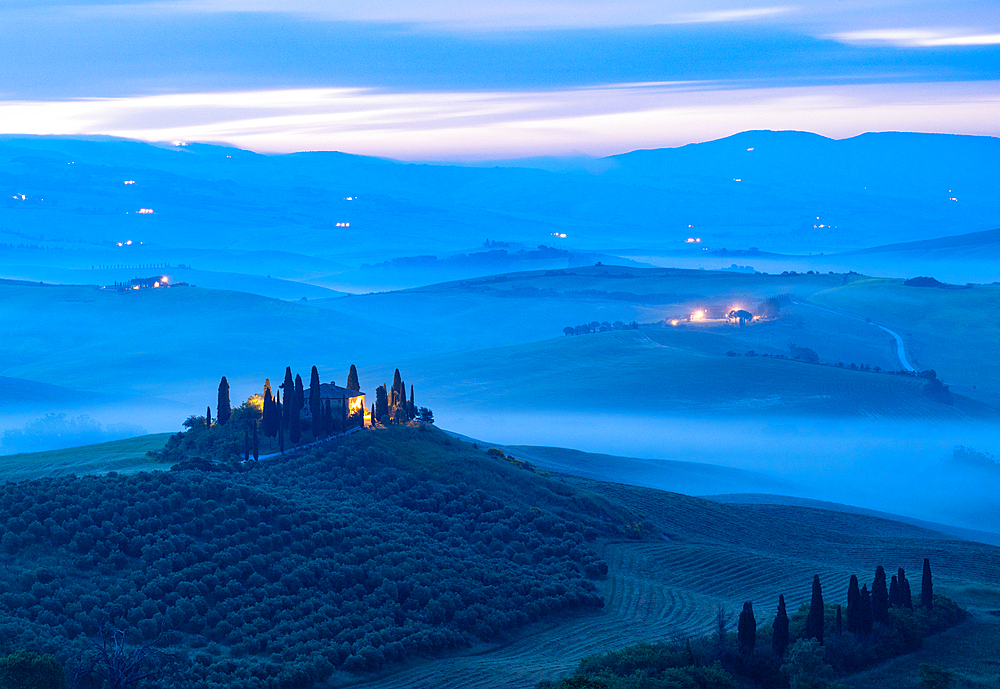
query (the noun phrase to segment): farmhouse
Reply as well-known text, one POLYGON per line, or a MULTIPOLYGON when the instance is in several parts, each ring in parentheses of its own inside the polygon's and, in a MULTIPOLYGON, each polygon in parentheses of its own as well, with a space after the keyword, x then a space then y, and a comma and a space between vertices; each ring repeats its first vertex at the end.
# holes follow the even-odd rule
MULTIPOLYGON (((365 399, 364 393, 338 386, 332 383, 320 383, 320 401, 324 408, 328 403, 335 418, 347 418, 349 427, 361 424, 366 412, 365 399)), ((305 402, 301 411, 301 418, 311 420, 311 412, 309 402, 310 387, 304 390, 305 402)))

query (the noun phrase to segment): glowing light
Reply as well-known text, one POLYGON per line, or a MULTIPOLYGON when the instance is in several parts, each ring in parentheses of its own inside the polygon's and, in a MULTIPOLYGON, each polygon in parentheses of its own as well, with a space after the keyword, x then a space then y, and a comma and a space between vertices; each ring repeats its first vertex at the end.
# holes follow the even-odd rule
POLYGON ((163 276, 160 278, 160 282, 161 282, 164 284, 168 283, 169 280, 167 276, 163 276))
POLYGON ((704 310, 697 310, 691 314, 691 320, 705 320, 706 315, 704 310))
POLYGON ((160 287, 160 283, 159 281, 155 281, 153 286, 154 288, 158 288, 160 287))
POLYGON ((689 237, 684 241, 687 243, 693 243, 695 242, 695 238, 691 237, 689 237))
POLYGON ((349 413, 354 414, 364 410, 365 408, 363 395, 359 395, 350 399, 349 404, 349 413))
POLYGON ((741 178, 733 178, 733 181, 736 182, 740 182, 742 181, 741 178))
POLYGON ((135 285, 131 288, 134 290, 140 290, 139 285, 135 285))
POLYGON ((136 183, 135 180, 125 180, 124 183, 126 185, 133 185, 136 183))
POLYGON ((140 208, 137 212, 140 214, 154 214, 154 210, 150 208, 140 208))
POLYGON ((350 227, 350 223, 348 222, 337 222, 335 226, 338 227, 350 227))
POLYGON ((677 326, 679 321, 676 319, 672 319, 670 322, 672 326, 677 326))
POLYGON ((117 246, 121 247, 124 246, 123 242, 117 242, 117 246))
POLYGON ((753 151, 755 149, 752 147, 748 148, 747 149, 748 153, 749 151, 753 151))
POLYGON ((133 244, 132 240, 127 240, 125 243, 125 245, 129 246, 133 244))

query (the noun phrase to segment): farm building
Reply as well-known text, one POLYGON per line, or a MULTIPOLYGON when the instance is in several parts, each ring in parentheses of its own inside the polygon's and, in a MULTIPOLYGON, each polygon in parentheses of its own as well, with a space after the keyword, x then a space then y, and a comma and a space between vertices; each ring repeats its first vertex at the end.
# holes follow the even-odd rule
MULTIPOLYGON (((340 419, 342 414, 346 414, 350 426, 360 425, 366 410, 364 392, 354 391, 338 386, 333 383, 320 383, 320 400, 323 405, 329 403, 334 417, 340 419)), ((304 389, 305 403, 301 411, 301 418, 311 420, 311 412, 309 402, 310 389, 304 389)))

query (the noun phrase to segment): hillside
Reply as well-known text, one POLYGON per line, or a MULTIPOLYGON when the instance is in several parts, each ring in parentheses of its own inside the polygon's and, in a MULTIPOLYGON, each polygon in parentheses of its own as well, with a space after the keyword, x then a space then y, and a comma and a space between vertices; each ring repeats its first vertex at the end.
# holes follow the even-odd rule
POLYGON ((765 621, 779 593, 786 595, 790 612, 808 599, 812 573, 820 573, 827 601, 844 600, 849 574, 868 579, 877 564, 916 571, 923 557, 931 557, 937 590, 978 612, 1000 607, 1000 549, 883 518, 790 506, 727 505, 666 492, 563 475, 541 477, 433 429, 392 428, 361 433, 339 444, 265 461, 241 471, 205 473, 189 470, 9 483, 1 509, 12 576, 1 586, 0 603, 8 613, 1 652, 23 645, 70 658, 96 633, 96 616, 111 613, 145 634, 155 634, 159 619, 169 624, 165 648, 179 654, 179 662, 160 686, 188 677, 202 685, 309 686, 332 671, 332 685, 395 687, 533 687, 537 680, 565 676, 583 655, 641 641, 709 633, 719 603, 732 610, 753 599, 765 621), (70 609, 56 594, 70 592, 70 609))

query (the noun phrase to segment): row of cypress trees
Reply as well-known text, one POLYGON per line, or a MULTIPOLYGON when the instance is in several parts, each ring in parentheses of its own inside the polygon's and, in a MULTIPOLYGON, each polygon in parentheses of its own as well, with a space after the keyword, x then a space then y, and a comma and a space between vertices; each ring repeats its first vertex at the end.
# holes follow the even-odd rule
MULTIPOLYGON (((895 607, 912 611, 913 605, 909 583, 903 568, 899 568, 887 588, 885 571, 880 564, 876 570, 871 592, 866 583, 859 591, 857 575, 851 575, 847 599, 847 630, 861 637, 871 632, 875 623, 889 624, 889 609, 895 607)), ((819 575, 813 578, 812 593, 805 628, 805 638, 815 639, 822 645, 824 638, 824 617, 825 609, 819 575)), ((739 616, 737 634, 740 651, 752 652, 756 642, 756 623, 751 602, 745 602, 739 616)), ((782 656, 789 643, 789 620, 783 595, 779 595, 777 614, 773 623, 773 648, 778 656, 782 656)), ((933 585, 929 559, 925 558, 923 564, 920 605, 928 610, 933 609, 933 585)), ((837 605, 836 627, 838 635, 842 632, 841 606, 837 605)))
MULTIPOLYGON (((315 440, 326 437, 347 429, 348 415, 346 399, 342 403, 341 408, 335 410, 329 400, 322 401, 318 369, 314 365, 311 370, 310 385, 307 396, 300 374, 292 375, 291 367, 286 367, 284 379, 280 387, 281 391, 272 390, 270 379, 265 380, 262 398, 263 402, 260 423, 254 422, 252 428, 246 429, 244 443, 245 458, 249 458, 251 449, 255 458, 259 456, 258 432, 270 439, 277 439, 279 448, 283 453, 286 434, 291 442, 296 445, 300 442, 303 428, 299 420, 301 411, 308 400, 311 419, 311 431, 315 440)), ((229 385, 224 375, 219 384, 216 423, 224 426, 232 416, 229 385)), ((352 363, 345 388, 357 392, 361 391, 356 367, 352 363)), ((211 407, 206 409, 205 425, 212 426, 211 407)))
POLYGON ((373 420, 377 420, 383 423, 405 423, 416 418, 417 410, 414 400, 414 390, 411 384, 408 399, 406 393, 406 386, 401 377, 400 371, 396 367, 392 387, 387 389, 385 383, 376 389, 376 399, 371 410, 373 420))

